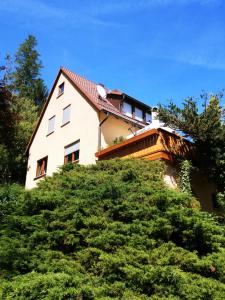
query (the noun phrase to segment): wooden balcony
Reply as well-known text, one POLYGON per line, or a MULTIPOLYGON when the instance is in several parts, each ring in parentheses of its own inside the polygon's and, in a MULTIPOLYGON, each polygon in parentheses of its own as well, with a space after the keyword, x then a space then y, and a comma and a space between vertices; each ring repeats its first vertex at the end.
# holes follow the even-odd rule
POLYGON ((163 160, 173 162, 179 157, 185 157, 187 158, 191 156, 193 152, 193 144, 185 139, 176 134, 167 131, 159 128, 160 129, 152 129, 122 142, 97 152, 95 155, 100 160, 105 160, 118 157, 123 158, 138 158, 152 160, 163 160))

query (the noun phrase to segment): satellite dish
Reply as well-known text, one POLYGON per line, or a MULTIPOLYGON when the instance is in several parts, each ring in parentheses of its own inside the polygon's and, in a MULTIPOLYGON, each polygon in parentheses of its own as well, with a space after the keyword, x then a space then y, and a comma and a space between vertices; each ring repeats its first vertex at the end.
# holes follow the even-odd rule
POLYGON ((102 98, 106 99, 107 93, 105 89, 102 85, 98 84, 96 88, 97 88, 97 91, 98 93, 101 97, 102 98))

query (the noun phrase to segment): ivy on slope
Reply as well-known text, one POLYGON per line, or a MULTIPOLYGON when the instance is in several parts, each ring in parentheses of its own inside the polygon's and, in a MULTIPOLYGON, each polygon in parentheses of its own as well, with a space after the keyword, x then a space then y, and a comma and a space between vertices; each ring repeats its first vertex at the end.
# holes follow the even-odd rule
POLYGON ((65 165, 59 174, 42 181, 38 188, 26 192, 14 185, 0 188, 0 274, 1 278, 0 291, 2 299, 43 299, 47 300, 68 299, 187 299, 225 299, 225 246, 224 225, 219 223, 216 217, 199 210, 198 202, 186 193, 182 193, 166 188, 162 180, 163 164, 159 162, 124 160, 103 161, 93 166, 65 165))

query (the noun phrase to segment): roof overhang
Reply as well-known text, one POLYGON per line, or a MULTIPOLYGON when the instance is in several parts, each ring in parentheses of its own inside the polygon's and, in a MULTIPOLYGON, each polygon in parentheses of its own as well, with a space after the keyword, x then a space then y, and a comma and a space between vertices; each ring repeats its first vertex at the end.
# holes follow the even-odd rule
POLYGON ((125 101, 126 97, 128 99, 132 102, 138 104, 138 105, 143 107, 144 108, 149 111, 151 111, 152 107, 136 99, 125 93, 123 93, 123 97, 125 101))
POLYGON ((116 118, 120 119, 127 123, 131 124, 132 126, 140 128, 140 129, 145 127, 147 125, 139 123, 132 119, 127 117, 127 119, 125 116, 119 115, 111 111, 104 108, 100 110, 103 111, 101 112, 107 113, 115 117, 116 118))

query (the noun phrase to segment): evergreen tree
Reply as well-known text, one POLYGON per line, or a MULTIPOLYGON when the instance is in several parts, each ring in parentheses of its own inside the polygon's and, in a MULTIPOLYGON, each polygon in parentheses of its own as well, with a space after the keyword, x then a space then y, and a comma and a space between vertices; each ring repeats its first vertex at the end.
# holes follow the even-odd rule
POLYGON ((37 112, 37 108, 31 99, 27 98, 20 98, 14 97, 11 108, 13 114, 17 116, 14 123, 14 133, 12 146, 9 152, 11 157, 10 161, 11 179, 12 182, 18 182, 24 184, 25 180, 27 165, 27 157, 25 153, 27 145, 31 136, 34 127, 36 123, 38 114, 37 112))
POLYGON ((10 109, 11 100, 11 96, 9 92, 3 87, 0 87, 0 182, 5 182, 10 176, 9 163, 8 165, 9 160, 9 156, 8 149, 10 148, 14 134, 14 116, 10 109))
MULTIPOLYGON (((11 111, 11 107, 12 95, 7 89, 5 85, 5 73, 4 76, 2 71, 0 79, 0 182, 5 182, 10 178, 9 159, 9 154, 8 149, 11 149, 14 133, 14 123, 16 118, 15 114, 11 111)), ((1 65, 0 70, 5 72, 6 67, 1 65)))
POLYGON ((14 82, 14 89, 20 98, 21 97, 28 98, 34 101, 35 105, 42 106, 47 96, 47 88, 44 83, 40 76, 40 71, 42 67, 42 64, 40 60, 40 55, 36 49, 37 41, 35 37, 30 34, 27 39, 22 43, 16 53, 15 57, 15 61, 16 65, 15 70, 13 74, 14 82))
POLYGON ((205 94, 201 96, 201 100, 203 100, 203 109, 199 109, 199 99, 188 98, 184 101, 182 109, 172 102, 167 106, 160 106, 159 113, 159 117, 165 124, 170 126, 176 130, 180 130, 185 136, 192 139, 195 144, 195 156, 193 160, 194 165, 199 167, 204 173, 216 183, 219 191, 225 191, 225 133, 224 110, 220 104, 222 96, 221 94, 210 96, 205 94))
POLYGON ((24 183, 26 172, 27 158, 25 155, 25 150, 37 118, 37 108, 32 99, 26 98, 22 98, 12 94, 9 90, 11 89, 12 85, 11 79, 12 79, 9 66, 10 58, 8 55, 5 60, 6 66, 0 68, 5 71, 4 72, 1 77, 0 96, 0 183, 13 182, 17 182, 24 183))

